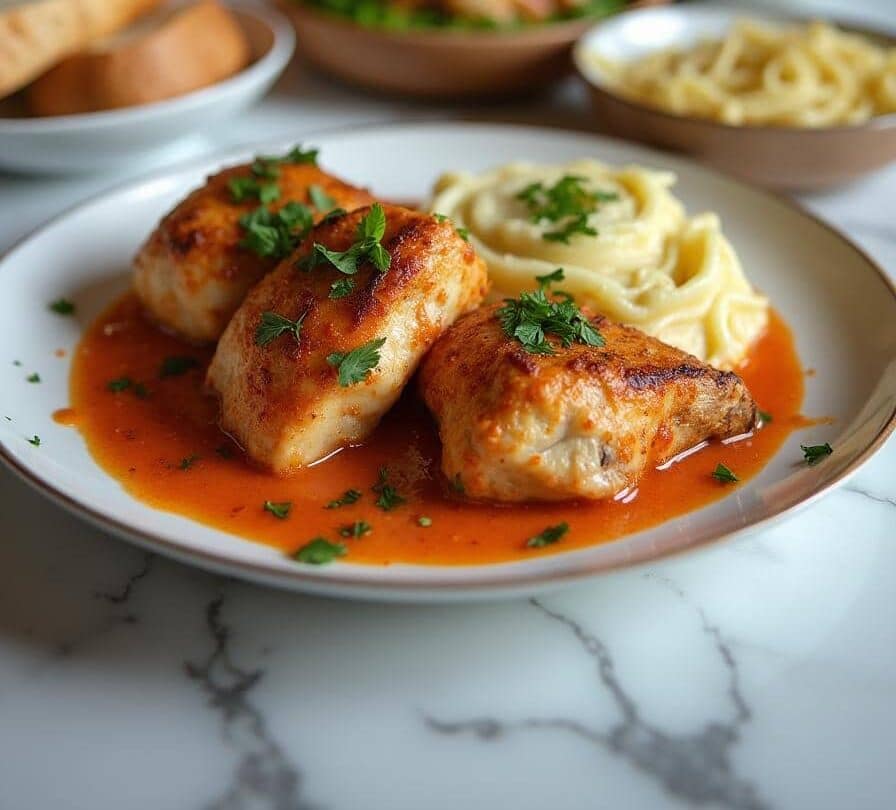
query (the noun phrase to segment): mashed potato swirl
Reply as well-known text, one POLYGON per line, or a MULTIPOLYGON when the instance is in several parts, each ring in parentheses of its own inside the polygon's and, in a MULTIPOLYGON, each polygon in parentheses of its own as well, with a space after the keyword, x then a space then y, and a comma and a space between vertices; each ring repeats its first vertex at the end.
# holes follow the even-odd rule
POLYGON ((566 280, 557 287, 575 296, 577 302, 621 322, 633 325, 720 368, 736 367, 767 323, 767 301, 752 289, 730 244, 721 233, 718 217, 710 213, 688 218, 681 203, 669 192, 676 179, 672 173, 631 166, 616 168, 591 160, 582 160, 559 166, 513 163, 479 175, 456 173, 443 175, 437 183, 430 210, 450 217, 458 227, 468 229, 470 241, 487 264, 494 289, 498 294, 513 295, 536 286, 535 277, 563 267, 566 280), (535 221, 520 193, 533 183, 553 184, 565 177, 576 177, 589 192, 600 192, 602 200, 587 217, 587 226, 597 234, 575 233, 565 242, 544 238, 558 227, 556 222, 535 221))

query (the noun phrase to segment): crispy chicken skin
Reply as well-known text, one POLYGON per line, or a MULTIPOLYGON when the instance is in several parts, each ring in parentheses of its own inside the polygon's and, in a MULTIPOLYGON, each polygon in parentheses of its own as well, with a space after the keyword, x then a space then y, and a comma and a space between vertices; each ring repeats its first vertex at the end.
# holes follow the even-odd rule
MULTIPOLYGON (((233 314, 251 287, 278 263, 273 259, 261 257, 239 245, 244 235, 238 219, 259 206, 257 198, 235 203, 228 187, 231 178, 251 176, 249 164, 230 168, 210 177, 204 186, 194 191, 165 216, 134 259, 135 287, 147 310, 159 323, 196 342, 212 342, 218 339, 233 314)), ((364 190, 349 185, 310 164, 282 164, 277 182, 281 192, 278 200, 269 206, 274 212, 290 201, 310 204, 309 187, 317 185, 336 202, 334 206, 349 210, 372 203, 374 198, 364 190)), ((316 218, 320 219, 324 213, 314 210, 316 218)))
POLYGON ((743 381, 733 373, 718 370, 639 331, 598 317, 592 320, 606 340, 604 348, 575 344, 565 349, 555 342, 556 355, 529 355, 520 343, 504 334, 496 315, 499 304, 486 306, 459 320, 436 344, 423 362, 420 375, 421 394, 437 420, 443 447, 442 470, 450 481, 459 476, 467 498, 507 502, 610 497, 636 483, 649 464, 658 464, 708 438, 726 438, 750 431, 755 421, 755 405, 743 381))
POLYGON ((479 305, 487 289, 486 267, 450 223, 397 206, 385 205, 386 229, 381 243, 391 256, 391 267, 381 274, 367 260, 360 264, 351 294, 334 300, 328 297, 332 284, 347 277, 328 264, 304 272, 295 266, 316 241, 333 250, 344 251, 354 243, 358 223, 370 209, 362 209, 316 225, 300 249, 254 287, 223 333, 208 372, 207 383, 220 396, 222 428, 233 436, 255 461, 283 475, 367 437, 401 393, 426 351, 460 314, 479 305), (339 385, 337 370, 326 361, 333 352, 346 353, 377 338, 385 338, 380 361, 367 378, 346 388, 339 385), (305 314, 299 341, 287 333, 265 346, 256 345, 255 333, 263 313, 270 311, 294 320, 305 314))

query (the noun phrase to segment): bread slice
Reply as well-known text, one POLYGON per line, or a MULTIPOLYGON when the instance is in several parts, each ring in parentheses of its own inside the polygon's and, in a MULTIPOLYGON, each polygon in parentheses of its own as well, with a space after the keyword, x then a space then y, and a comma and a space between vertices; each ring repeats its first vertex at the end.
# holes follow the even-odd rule
POLYGON ((0 98, 19 89, 65 57, 85 47, 93 40, 113 33, 159 5, 162 0, 36 0, 0 10, 0 98))
POLYGON ((192 4, 159 11, 133 27, 96 43, 87 50, 65 59, 31 85, 26 92, 27 107, 36 115, 66 115, 135 106, 178 96, 222 80, 244 68, 251 60, 251 49, 243 31, 233 14, 215 0, 201 0, 192 4))
POLYGON ((215 0, 200 0, 194 4, 161 10, 133 27, 92 45, 89 49, 65 59, 32 84, 26 92, 26 100, 31 113, 43 116, 84 113, 140 105, 171 98, 215 83, 241 70, 251 60, 251 49, 243 30, 231 12, 215 0))

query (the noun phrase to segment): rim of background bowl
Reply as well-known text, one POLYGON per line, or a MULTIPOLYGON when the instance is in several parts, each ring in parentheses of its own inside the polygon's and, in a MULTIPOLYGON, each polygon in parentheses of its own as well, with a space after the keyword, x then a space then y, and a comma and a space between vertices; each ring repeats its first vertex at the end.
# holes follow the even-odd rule
POLYGON ((596 15, 550 21, 528 25, 518 28, 470 29, 454 28, 423 27, 404 29, 394 29, 381 26, 365 26, 335 12, 329 11, 299 0, 277 0, 278 5, 287 15, 292 10, 343 29, 370 34, 381 39, 400 43, 413 39, 423 42, 448 42, 473 48, 497 43, 517 43, 546 39, 560 41, 571 38, 576 39, 584 32, 600 22, 630 11, 639 10, 642 3, 661 6, 673 0, 637 0, 629 7, 600 16, 596 15))
MULTIPOLYGON (((148 531, 141 530, 106 515, 93 506, 87 506, 38 476, 16 458, 0 440, 0 463, 46 497, 90 523, 178 561, 200 565, 212 570, 229 572, 257 582, 295 591, 300 584, 304 592, 333 596, 332 588, 345 588, 342 597, 388 599, 396 592, 411 600, 415 594, 439 595, 448 601, 457 591, 486 598, 489 592, 497 595, 518 593, 527 587, 541 588, 577 582, 602 573, 629 568, 674 557, 759 531, 815 502, 849 478, 884 446, 896 429, 896 405, 880 429, 851 463, 809 496, 780 509, 747 526, 656 553, 584 565, 546 575, 512 572, 466 583, 450 577, 442 581, 414 582, 382 581, 373 573, 342 575, 330 570, 324 578, 298 568, 286 571, 266 563, 238 562, 223 554, 193 549, 148 531)), ((185 160, 122 182, 74 204, 28 232, 0 255, 0 263, 46 228, 105 197, 213 161, 224 166, 229 158, 238 159, 255 150, 272 148, 273 141, 238 145, 221 151, 185 160)), ((718 176, 781 203, 839 238, 875 272, 896 304, 896 283, 877 260, 847 235, 788 196, 751 183, 717 168, 704 166, 692 158, 687 158, 698 170, 718 176)), ((539 132, 545 128, 539 126, 458 121, 393 122, 370 124, 369 130, 456 126, 506 129, 539 132)), ((550 129, 583 137, 596 137, 630 145, 625 139, 563 127, 550 129)), ((302 141, 345 133, 344 127, 331 127, 304 134, 302 141)), ((515 563, 496 563, 474 568, 501 568, 515 563)), ((617 542, 636 536, 640 532, 619 537, 617 542)), ((378 571, 376 565, 356 567, 378 571)), ((452 566, 430 566, 450 570, 452 566)))
POLYGON ((173 98, 121 109, 58 116, 0 117, 0 134, 54 134, 75 129, 116 127, 121 124, 139 124, 141 120, 157 116, 174 115, 187 109, 213 103, 239 89, 253 85, 269 76, 276 76, 284 70, 292 56, 296 42, 295 30, 290 22, 282 13, 268 6, 245 5, 237 3, 228 7, 239 17, 248 17, 268 28, 272 37, 271 45, 266 53, 235 75, 214 84, 173 98))
MULTIPOLYGON (((614 91, 609 84, 595 77, 596 68, 587 64, 588 40, 594 38, 600 26, 595 25, 583 34, 575 44, 572 56, 577 73, 592 91, 596 91, 635 112, 652 114, 666 120, 702 127, 728 135, 737 133, 761 133, 795 137, 837 134, 854 134, 866 131, 884 131, 896 128, 896 112, 872 117, 867 122, 824 127, 805 127, 778 125, 745 125, 729 124, 698 116, 673 113, 635 100, 614 91)), ((667 14, 674 13, 688 15, 707 8, 728 12, 735 16, 751 16, 760 22, 776 23, 789 22, 805 24, 813 20, 821 19, 847 31, 890 42, 896 48, 896 32, 871 27, 828 15, 809 15, 782 10, 773 12, 741 5, 717 5, 705 3, 692 5, 658 6, 627 9, 611 16, 605 21, 615 23, 625 17, 649 14, 667 14)), ((592 47, 590 53, 597 55, 597 49, 592 47)))

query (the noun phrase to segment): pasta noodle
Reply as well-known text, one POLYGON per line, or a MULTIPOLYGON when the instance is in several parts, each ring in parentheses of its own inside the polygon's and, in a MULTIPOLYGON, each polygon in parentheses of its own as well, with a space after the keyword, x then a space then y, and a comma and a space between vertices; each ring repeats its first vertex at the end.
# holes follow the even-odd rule
POLYGON ((704 40, 688 50, 663 50, 630 62, 619 62, 593 57, 614 90, 627 97, 674 114, 702 117, 731 125, 769 125, 812 128, 860 124, 874 116, 896 112, 896 48, 883 48, 862 35, 847 33, 820 21, 797 27, 770 27, 748 19, 736 23, 722 40, 704 40))
POLYGON ((767 323, 767 300, 751 289, 732 247, 721 232, 718 218, 713 213, 688 218, 681 203, 669 192, 676 179, 672 173, 631 166, 616 169, 592 160, 582 160, 560 166, 537 166, 518 162, 478 175, 462 173, 447 174, 438 180, 430 210, 451 217, 457 226, 468 229, 471 242, 487 264, 492 285, 499 294, 513 295, 536 286, 535 277, 563 267, 565 279, 558 287, 575 296, 577 302, 624 323, 631 324, 718 367, 731 368, 741 361, 767 323), (569 177, 577 178, 585 189, 600 193, 602 201, 587 217, 587 227, 596 233, 576 233, 566 242, 544 239, 558 223, 534 220, 521 195, 533 182, 547 186, 569 177))

